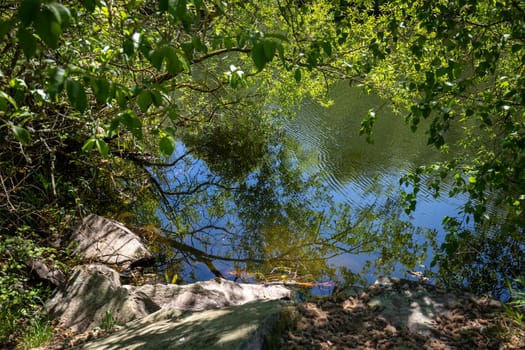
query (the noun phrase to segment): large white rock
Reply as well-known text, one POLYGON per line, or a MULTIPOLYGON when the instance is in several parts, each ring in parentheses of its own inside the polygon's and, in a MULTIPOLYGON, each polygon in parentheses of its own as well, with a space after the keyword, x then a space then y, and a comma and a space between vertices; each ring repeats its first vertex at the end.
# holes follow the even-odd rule
POLYGON ((147 295, 156 305, 162 308, 175 308, 194 311, 239 305, 258 300, 274 300, 291 298, 291 291, 282 285, 270 285, 238 283, 220 278, 216 278, 212 280, 185 285, 166 285, 158 284, 154 285, 132 286, 125 286, 123 287, 137 294, 147 295))
POLYGON ((77 333, 99 326, 108 313, 120 324, 143 317, 160 309, 148 297, 142 294, 136 294, 121 286, 118 272, 104 265, 98 264, 76 266, 73 270, 72 275, 64 287, 58 289, 46 303, 46 308, 52 317, 58 320, 58 325, 65 328, 70 328, 77 333))
POLYGON ((126 267, 132 262, 151 257, 151 254, 142 242, 139 236, 132 232, 121 223, 93 214, 91 214, 84 218, 81 224, 73 230, 71 237, 71 241, 75 247, 74 254, 90 262, 98 262, 126 267))
POLYGON ((269 286, 250 284, 241 284, 222 279, 218 279, 186 285, 145 285, 140 287, 125 285, 121 285, 118 272, 104 265, 98 264, 75 266, 72 276, 64 286, 56 291, 50 300, 46 303, 46 307, 52 317, 57 320, 59 326, 81 332, 100 326, 107 313, 120 325, 136 319, 140 319, 159 310, 188 310, 193 311, 213 309, 229 306, 240 305, 259 300, 273 300, 291 297, 291 291, 282 286, 276 285, 269 286))

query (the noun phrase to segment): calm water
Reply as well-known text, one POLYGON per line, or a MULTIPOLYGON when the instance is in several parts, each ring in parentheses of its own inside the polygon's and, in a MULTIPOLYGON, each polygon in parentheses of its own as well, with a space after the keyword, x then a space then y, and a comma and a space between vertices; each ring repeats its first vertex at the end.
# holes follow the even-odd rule
MULTIPOLYGON (((175 192, 159 210, 166 236, 191 247, 182 253, 177 249, 169 259, 168 268, 178 272, 185 281, 208 279, 218 275, 232 279, 236 277, 247 280, 270 279, 279 274, 288 278, 321 282, 337 280, 350 280, 358 273, 369 283, 382 273, 406 277, 406 269, 427 270, 432 254, 432 245, 440 242, 443 234, 441 222, 444 215, 456 216, 461 200, 442 197, 437 200, 423 190, 416 211, 407 217, 399 203, 400 192, 399 177, 406 172, 441 156, 436 150, 426 145, 426 135, 422 132, 412 133, 403 120, 390 113, 386 107, 377 110, 377 121, 373 136, 374 144, 369 144, 359 133, 360 122, 370 109, 384 105, 384 101, 343 84, 332 90, 333 107, 324 108, 312 102, 304 102, 295 120, 287 121, 262 144, 252 130, 245 136, 240 129, 239 142, 235 137, 219 139, 217 146, 206 144, 210 152, 203 154, 190 154, 159 176, 165 190, 175 192), (258 147, 248 146, 253 136, 258 147), (233 146, 225 149, 223 142, 233 146)), ((174 159, 188 152, 189 147, 179 141, 174 159)), ((321 292, 331 289, 323 285, 316 288, 321 292)), ((207 148, 198 143, 194 147, 207 148)))

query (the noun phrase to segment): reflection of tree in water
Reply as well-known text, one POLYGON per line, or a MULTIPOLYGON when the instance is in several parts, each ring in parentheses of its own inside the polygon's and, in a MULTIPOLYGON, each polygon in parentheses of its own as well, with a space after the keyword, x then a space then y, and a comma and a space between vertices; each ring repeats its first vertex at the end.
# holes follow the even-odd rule
MULTIPOLYGON (((191 155, 183 158, 172 167, 156 173, 155 178, 166 199, 161 207, 164 228, 162 244, 185 252, 187 258, 205 263, 214 274, 223 276, 228 272, 216 267, 221 262, 228 262, 233 269, 247 273, 267 274, 277 267, 293 269, 295 274, 317 280, 336 278, 336 267, 328 265, 327 258, 340 254, 379 253, 373 264, 385 271, 393 270, 395 263, 401 262, 411 267, 423 258, 428 244, 416 244, 414 236, 423 232, 407 222, 400 221, 401 207, 394 200, 356 208, 334 201, 329 190, 316 174, 308 174, 292 155, 291 150, 299 146, 278 133, 269 133, 270 128, 261 131, 259 123, 259 130, 251 129, 254 133, 272 134, 272 139, 267 138, 264 152, 260 152, 261 143, 257 146, 258 152, 253 153, 253 148, 246 147, 248 128, 230 128, 228 152, 216 152, 213 157, 205 154, 207 164, 191 155), (248 152, 248 167, 242 167, 242 172, 227 173, 233 159, 243 159, 244 152, 248 152), (221 161, 219 154, 227 158, 224 164, 214 164, 221 161)), ((213 149, 212 141, 224 142, 224 129, 215 129, 222 135, 216 138, 204 133, 202 139, 207 151, 213 149)), ((199 149, 199 137, 193 137, 192 148, 199 149)))
POLYGON ((446 220, 446 228, 447 234, 444 241, 435 257, 435 262, 439 269, 437 276, 438 282, 449 288, 467 288, 477 294, 491 293, 494 297, 505 300, 510 296, 507 283, 511 283, 513 289, 521 289, 525 287, 515 283, 517 278, 522 278, 525 270, 525 261, 524 224, 518 219, 512 221, 512 217, 504 224, 488 221, 482 224, 468 225, 455 218, 446 220))
POLYGON ((186 145, 194 149, 197 157, 206 161, 207 165, 211 171, 225 179, 242 181, 249 173, 258 167, 260 161, 264 158, 268 141, 268 125, 265 125, 265 121, 256 117, 257 111, 252 109, 249 116, 244 109, 242 114, 231 113, 226 116, 216 117, 212 123, 201 123, 193 131, 185 133, 182 138, 186 145))

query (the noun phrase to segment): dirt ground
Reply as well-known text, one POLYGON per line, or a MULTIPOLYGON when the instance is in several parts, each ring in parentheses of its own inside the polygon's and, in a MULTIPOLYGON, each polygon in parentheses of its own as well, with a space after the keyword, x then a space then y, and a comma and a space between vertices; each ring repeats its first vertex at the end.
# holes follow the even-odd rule
POLYGON ((284 333, 279 345, 281 349, 465 349, 525 349, 525 328, 515 325, 505 314, 500 303, 490 299, 477 297, 468 294, 459 296, 428 286, 419 286, 412 284, 408 286, 393 285, 388 288, 373 287, 364 292, 349 297, 321 298, 298 305, 293 329, 284 333), (418 309, 414 289, 419 289, 419 300, 426 300, 426 304, 434 306, 433 311, 418 319, 413 311, 410 316, 410 309, 418 309), (403 299, 398 296, 410 294, 413 301, 403 304, 403 299), (390 299, 393 303, 384 305, 376 301, 390 299), (430 299, 436 301, 433 305, 430 299))

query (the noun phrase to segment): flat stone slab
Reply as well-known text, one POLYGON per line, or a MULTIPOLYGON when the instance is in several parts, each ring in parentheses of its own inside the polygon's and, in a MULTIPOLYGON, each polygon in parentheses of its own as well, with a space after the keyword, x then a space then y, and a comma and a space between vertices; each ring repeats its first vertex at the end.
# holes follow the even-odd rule
POLYGON ((71 243, 75 245, 74 254, 90 262, 97 262, 126 267, 131 263, 143 259, 151 258, 151 254, 144 245, 139 236, 131 231, 121 223, 116 221, 93 214, 91 214, 84 218, 81 224, 75 228, 71 236, 71 243))
POLYGON ((135 294, 121 286, 118 272, 104 265, 98 264, 76 266, 66 285, 58 289, 46 303, 45 306, 50 315, 55 319, 60 327, 69 328, 76 332, 82 332, 100 325, 107 311, 121 322, 128 322, 138 318, 144 317, 161 308, 155 304, 145 294, 135 294))
POLYGON ((161 308, 175 308, 196 311, 239 305, 258 300, 269 300, 288 299, 292 298, 292 294, 291 290, 281 285, 271 285, 240 283, 218 278, 207 281, 197 282, 185 285, 175 285, 171 284, 167 285, 158 284, 154 285, 132 286, 128 285, 122 286, 133 294, 138 295, 145 295, 161 308))
POLYGON ((238 306, 195 312, 184 311, 177 309, 162 309, 142 319, 129 323, 122 329, 109 335, 83 344, 75 348, 84 350, 137 349, 150 350, 163 349, 204 349, 208 350, 217 349, 262 349, 268 340, 286 307, 282 302, 275 300, 271 301, 257 301, 238 306))

